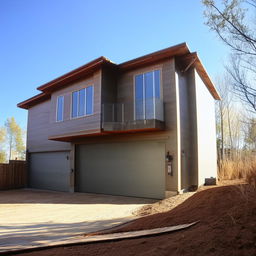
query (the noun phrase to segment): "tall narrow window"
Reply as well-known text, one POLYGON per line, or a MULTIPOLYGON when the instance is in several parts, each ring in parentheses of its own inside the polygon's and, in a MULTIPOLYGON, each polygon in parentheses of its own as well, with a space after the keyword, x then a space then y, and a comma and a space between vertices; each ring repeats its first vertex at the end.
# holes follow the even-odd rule
POLYGON ((58 96, 57 101, 57 108, 56 119, 59 123, 59 121, 63 121, 64 109, 64 96, 58 96))
POLYGON ((142 74, 137 75, 135 78, 135 120, 151 119, 155 119, 156 117, 157 105, 159 105, 160 95, 160 70, 156 70, 142 74))
POLYGON ((85 93, 86 93, 85 89, 83 89, 79 91, 79 96, 78 115, 80 117, 85 115, 85 93))
POLYGON ((72 117, 77 117, 78 115, 78 91, 76 91, 72 93, 72 117))
POLYGON ((72 115, 71 113, 72 118, 80 117, 93 114, 93 86, 89 86, 89 87, 81 89, 81 90, 73 92, 72 95, 72 115))
POLYGON ((90 115, 93 114, 93 86, 90 86, 86 88, 86 115, 90 115))
POLYGON ((144 119, 144 109, 143 100, 144 96, 143 83, 143 75, 137 75, 135 78, 135 106, 136 120, 139 120, 144 119))
POLYGON ((154 87, 153 72, 149 72, 144 74, 144 84, 145 96, 144 100, 145 108, 145 119, 154 119, 154 87))

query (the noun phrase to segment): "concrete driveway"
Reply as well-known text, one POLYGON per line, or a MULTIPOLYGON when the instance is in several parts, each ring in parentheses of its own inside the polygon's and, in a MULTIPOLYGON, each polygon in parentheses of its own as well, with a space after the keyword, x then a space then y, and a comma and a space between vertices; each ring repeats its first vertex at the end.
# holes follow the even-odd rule
POLYGON ((8 250, 27 248, 40 245, 46 245, 50 242, 57 241, 63 241, 73 239, 82 234, 96 231, 112 227, 134 219, 132 212, 137 208, 150 203, 155 202, 155 200, 137 198, 80 193, 70 193, 35 190, 13 190, 0 192, 0 252, 8 250))

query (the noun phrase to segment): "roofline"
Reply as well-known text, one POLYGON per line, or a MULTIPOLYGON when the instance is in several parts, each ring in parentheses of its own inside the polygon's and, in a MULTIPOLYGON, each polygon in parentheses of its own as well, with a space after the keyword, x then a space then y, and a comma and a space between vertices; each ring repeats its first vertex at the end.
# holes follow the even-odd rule
POLYGON ((60 87, 60 86, 80 77, 90 73, 100 68, 103 63, 108 63, 114 65, 116 65, 115 64, 105 57, 103 56, 102 56, 98 58, 91 61, 84 65, 65 74, 49 82, 38 87, 37 89, 44 92, 50 92, 60 87))
POLYGON ((180 44, 157 51, 134 59, 124 62, 118 65, 110 61, 110 60, 103 56, 93 60, 84 65, 65 74, 53 80, 38 87, 37 89, 43 92, 16 105, 19 107, 26 109, 39 103, 50 98, 50 93, 62 87, 60 86, 66 85, 74 80, 88 75, 102 67, 103 64, 107 64, 119 68, 119 70, 124 71, 134 69, 140 66, 145 65, 165 59, 172 57, 175 57, 187 55, 194 56, 196 59, 194 64, 193 64, 212 95, 216 100, 220 100, 221 98, 204 67, 196 52, 191 53, 188 46, 185 42, 180 44))
POLYGON ((217 90, 203 65, 197 53, 198 52, 194 52, 190 54, 196 58, 195 63, 195 67, 199 74, 199 75, 212 95, 216 100, 221 100, 221 98, 217 90))
POLYGON ((49 94, 41 93, 39 94, 38 94, 24 101, 17 104, 17 107, 25 109, 28 109, 33 106, 39 103, 49 99, 51 98, 51 95, 49 94))
POLYGON ((122 70, 126 70, 136 68, 141 65, 145 65, 145 64, 157 61, 166 58, 174 56, 181 56, 190 53, 190 51, 188 46, 184 41, 183 43, 172 46, 146 55, 127 61, 120 64, 117 66, 122 70))

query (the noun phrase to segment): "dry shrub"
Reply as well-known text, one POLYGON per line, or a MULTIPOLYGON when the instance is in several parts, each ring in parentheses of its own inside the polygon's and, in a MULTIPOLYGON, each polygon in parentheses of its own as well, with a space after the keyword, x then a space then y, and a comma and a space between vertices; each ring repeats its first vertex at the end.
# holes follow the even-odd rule
POLYGON ((229 180, 240 179, 244 179, 250 184, 256 187, 256 159, 250 158, 245 158, 247 159, 235 160, 231 160, 229 159, 220 161, 219 163, 218 176, 219 180, 229 180))
POLYGON ((250 184, 254 186, 256 189, 256 163, 254 166, 254 169, 253 169, 246 174, 246 181, 250 184))

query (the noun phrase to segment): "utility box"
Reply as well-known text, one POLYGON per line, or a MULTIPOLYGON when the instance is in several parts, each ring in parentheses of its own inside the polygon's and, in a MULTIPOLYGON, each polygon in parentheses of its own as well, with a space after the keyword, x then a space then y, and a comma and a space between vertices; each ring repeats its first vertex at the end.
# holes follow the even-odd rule
POLYGON ((212 178, 205 178, 205 183, 206 187, 208 185, 216 185, 216 178, 210 177, 212 178))

